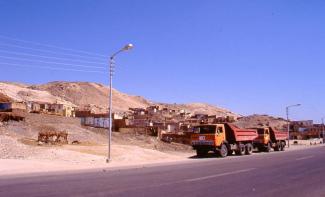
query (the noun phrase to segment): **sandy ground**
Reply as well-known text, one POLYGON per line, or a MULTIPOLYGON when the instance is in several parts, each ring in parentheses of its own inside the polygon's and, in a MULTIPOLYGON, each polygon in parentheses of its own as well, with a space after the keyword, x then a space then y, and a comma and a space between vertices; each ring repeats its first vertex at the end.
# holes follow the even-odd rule
MULTIPOLYGON (((190 161, 189 158, 195 155, 194 151, 190 152, 161 152, 156 150, 148 149, 137 146, 133 146, 113 144, 112 147, 111 163, 106 163, 107 151, 107 145, 67 145, 56 147, 34 147, 23 144, 9 136, 0 135, 0 147, 1 151, 0 156, 0 176, 8 175, 27 174, 43 172, 67 171, 93 169, 98 169, 120 167, 125 167, 138 166, 152 164, 157 164, 182 161, 190 161), (3 147, 11 147, 10 149, 3 147)), ((319 146, 321 144, 311 145, 306 141, 300 141, 300 145, 292 145, 285 151, 291 151, 319 146)))
POLYGON ((47 146, 27 145, 11 136, 5 135, 0 135, 0 175, 19 174, 41 172, 50 172, 57 171, 89 169, 112 167, 117 167, 134 165, 138 165, 185 160, 194 154, 194 152, 163 152, 156 150, 141 147, 133 145, 127 145, 113 144, 112 147, 111 157, 112 159, 110 163, 106 163, 107 153, 108 148, 106 144, 67 145, 57 146, 47 146))
MULTIPOLYGON (((31 159, 27 160, 17 159, 0 159, 0 176, 9 175, 25 174, 38 173, 50 172, 65 171, 84 170, 104 168, 121 167, 141 166, 148 164, 156 164, 188 160, 188 156, 189 157, 193 155, 173 156, 166 155, 164 158, 153 159, 156 158, 152 156, 150 160, 137 159, 133 159, 119 160, 116 158, 112 157, 112 160, 108 163, 106 163, 106 157, 102 156, 97 156, 82 154, 89 159, 87 161, 79 160, 75 158, 74 161, 57 161, 53 160, 31 159)), ((129 158, 133 156, 129 155, 124 158, 129 158)), ((72 155, 75 156, 75 154, 72 155)))

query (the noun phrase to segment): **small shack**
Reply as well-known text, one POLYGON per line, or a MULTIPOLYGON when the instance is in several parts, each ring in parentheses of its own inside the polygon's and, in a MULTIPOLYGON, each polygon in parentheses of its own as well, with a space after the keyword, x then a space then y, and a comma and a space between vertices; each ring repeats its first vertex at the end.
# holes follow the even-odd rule
POLYGON ((27 109, 26 104, 23 102, 4 102, 0 103, 0 110, 1 112, 5 112, 22 111, 26 111, 27 109))

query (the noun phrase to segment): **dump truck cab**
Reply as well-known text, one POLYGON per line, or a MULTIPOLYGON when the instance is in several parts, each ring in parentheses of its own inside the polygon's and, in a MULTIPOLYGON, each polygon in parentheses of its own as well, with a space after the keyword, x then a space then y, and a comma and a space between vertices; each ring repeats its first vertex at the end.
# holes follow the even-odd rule
POLYGON ((266 144, 270 142, 270 132, 269 128, 257 128, 258 136, 254 141, 255 143, 259 143, 266 144))
POLYGON ((220 146, 225 140, 225 129, 224 125, 220 124, 214 124, 212 125, 202 125, 194 127, 192 137, 191 135, 191 139, 192 145, 197 146, 212 146, 210 147, 220 146))
POLYGON ((263 151, 268 152, 273 148, 276 151, 283 151, 286 144, 285 140, 287 139, 286 136, 287 136, 285 132, 275 130, 274 128, 270 127, 265 127, 261 128, 255 128, 258 132, 258 136, 254 141, 254 147, 256 147, 259 151, 263 151))

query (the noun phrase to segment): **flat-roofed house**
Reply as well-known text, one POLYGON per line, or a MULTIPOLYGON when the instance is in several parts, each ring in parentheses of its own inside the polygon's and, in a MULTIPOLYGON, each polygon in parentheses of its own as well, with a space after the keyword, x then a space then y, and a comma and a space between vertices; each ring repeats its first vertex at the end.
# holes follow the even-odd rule
POLYGON ((17 111, 15 110, 20 111, 26 111, 27 109, 26 104, 23 102, 3 102, 1 103, 0 104, 0 111, 8 112, 17 111))

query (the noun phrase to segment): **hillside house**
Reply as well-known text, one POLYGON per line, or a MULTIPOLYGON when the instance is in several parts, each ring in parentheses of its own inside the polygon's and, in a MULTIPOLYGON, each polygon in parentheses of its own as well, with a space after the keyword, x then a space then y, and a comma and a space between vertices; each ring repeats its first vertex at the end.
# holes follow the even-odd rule
MULTIPOLYGON (((101 114, 91 114, 87 116, 84 116, 80 117, 81 123, 81 125, 99 128, 109 128, 109 114, 107 113, 103 113, 101 114)), ((128 120, 123 118, 120 114, 114 113, 112 113, 113 126, 113 130, 116 130, 121 127, 126 127, 128 123, 128 120)))
POLYGON ((156 106, 150 106, 146 108, 148 109, 146 109, 149 115, 153 115, 159 112, 160 110, 160 106, 154 105, 156 106))
POLYGON ((75 117, 75 107, 71 106, 72 105, 54 103, 38 102, 29 102, 26 104, 28 112, 35 113, 41 113, 57 115, 68 117, 75 117))
POLYGON ((129 108, 129 109, 133 114, 134 115, 145 115, 147 112, 147 110, 143 108, 129 108))
POLYGON ((6 112, 19 111, 27 111, 27 108, 25 103, 23 102, 3 102, 1 103, 0 104, 0 111, 6 112))
POLYGON ((55 103, 54 104, 50 104, 48 105, 49 109, 48 107, 48 112, 58 115, 64 116, 67 117, 74 117, 75 115, 73 106, 65 104, 61 104, 55 103))

